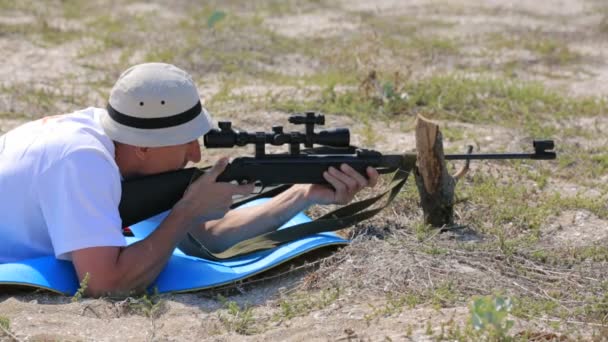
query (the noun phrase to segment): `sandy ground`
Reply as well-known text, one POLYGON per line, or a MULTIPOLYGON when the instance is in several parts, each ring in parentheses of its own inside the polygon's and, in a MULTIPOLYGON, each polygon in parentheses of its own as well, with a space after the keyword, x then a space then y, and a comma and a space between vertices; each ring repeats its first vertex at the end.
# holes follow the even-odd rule
MULTIPOLYGON (((324 307, 290 320, 271 318, 280 310, 281 292, 300 286, 307 273, 293 272, 231 294, 230 301, 254 306, 256 321, 250 325, 255 333, 250 335, 236 332, 233 326, 242 320, 231 315, 211 292, 162 296, 159 306, 143 310, 128 300, 85 299, 73 304, 68 298, 43 292, 18 292, 0 293, 0 316, 9 317, 11 336, 0 333, 0 340, 47 341, 141 341, 145 340, 198 341, 358 341, 403 340, 432 341, 429 330, 438 335, 441 326, 451 321, 463 327, 467 322, 468 307, 438 308, 422 307, 370 318, 371 308, 387 306, 387 298, 380 296, 358 300, 354 295, 342 297, 324 307)), ((604 97, 608 96, 608 37, 589 34, 589 27, 598 26, 603 17, 597 12, 600 0, 552 0, 548 1, 502 0, 438 0, 384 1, 351 0, 337 2, 326 10, 266 18, 263 24, 275 33, 289 37, 339 36, 357 34, 361 24, 350 15, 351 11, 364 11, 380 17, 405 16, 416 19, 434 19, 449 23, 450 27, 423 28, 430 33, 458 38, 465 43, 467 52, 458 60, 447 58, 416 72, 421 76, 440 71, 456 70, 459 64, 492 67, 514 58, 524 62, 527 72, 520 71, 522 79, 538 80, 566 94, 604 97), (583 56, 583 62, 574 67, 558 68, 539 62, 537 57, 527 51, 489 52, 476 40, 480 33, 523 32, 528 30, 546 31, 548 35, 572 37, 569 47, 583 56)), ((0 85, 8 89, 0 92, 0 111, 6 113, 23 112, 26 107, 17 97, 19 84, 34 84, 47 91, 60 91, 67 95, 78 94, 83 78, 100 80, 107 76, 82 61, 79 55, 85 42, 79 41, 52 47, 44 47, 0 33, 0 47, 3 56, 0 65, 0 85), (61 83, 61 91, 54 87, 61 83)), ((567 210, 552 218, 542 230, 541 244, 566 243, 575 246, 608 241, 608 222, 587 211, 567 210)), ((497 146, 518 148, 518 136, 501 127, 453 123, 466 130, 474 130, 489 150, 497 146)), ((295 54, 284 56, 265 68, 291 75, 307 76, 320 67, 317 62, 295 54)), ((390 130, 373 146, 382 150, 399 151, 405 146, 415 146, 413 132, 390 130)), ((168 5, 131 3, 126 10, 136 13, 162 13, 162 21, 179 17, 168 5)), ((238 124, 247 127, 285 117, 281 112, 258 112, 259 116, 234 117, 230 114, 219 114, 218 118, 234 118, 238 124)), ((263 84, 251 84, 233 89, 234 94, 264 94, 291 90, 263 84)), ((592 196, 602 196, 601 192, 575 185, 549 181, 549 189, 554 188, 567 194, 586 193, 592 196)), ((0 14, 0 24, 32 24, 37 18, 32 15, 0 14)), ((347 117, 329 118, 328 126, 347 126, 355 132, 364 130, 364 126, 347 117)), ((202 96, 209 98, 220 91, 219 77, 201 82, 202 96)), ((0 134, 30 118, 5 116, 0 119, 0 134)), ((608 119, 599 117, 593 122, 603 134, 608 128, 608 119)), ((93 93, 84 95, 93 103, 104 103, 102 94, 93 93)), ((387 132, 387 122, 372 123, 374 130, 387 132)), ((601 139, 583 143, 604 145, 608 142, 605 133, 601 139)), ((519 320, 516 327, 528 326, 526 322, 519 320)), ((79 25, 79 22, 66 22, 61 25, 79 25)), ((71 109, 67 103, 59 108, 71 109)), ((543 331, 547 325, 536 327, 543 331)), ((102 59, 108 56, 91 56, 102 59)))

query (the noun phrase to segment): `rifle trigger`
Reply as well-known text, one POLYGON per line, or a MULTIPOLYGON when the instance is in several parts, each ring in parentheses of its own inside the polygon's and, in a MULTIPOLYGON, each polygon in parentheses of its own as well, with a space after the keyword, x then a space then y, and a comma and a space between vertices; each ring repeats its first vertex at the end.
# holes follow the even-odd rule
MULTIPOLYGON (((451 177, 456 181, 456 182, 462 178, 469 170, 470 163, 470 159, 467 158, 465 161, 465 165, 457 172, 451 177)), ((471 154, 473 150, 473 146, 472 145, 468 145, 466 154, 469 155, 471 154)))
POLYGON ((265 187, 262 182, 258 180, 254 182, 254 189, 252 193, 253 194, 257 195, 262 193, 265 189, 265 187), (256 192, 256 188, 257 190, 259 187, 259 191, 256 192))

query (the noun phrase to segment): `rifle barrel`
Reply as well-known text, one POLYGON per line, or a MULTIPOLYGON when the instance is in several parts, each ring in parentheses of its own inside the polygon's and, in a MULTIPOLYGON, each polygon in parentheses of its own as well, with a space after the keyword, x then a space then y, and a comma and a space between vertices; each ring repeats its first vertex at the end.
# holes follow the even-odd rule
POLYGON ((445 160, 475 160, 492 159, 496 160, 515 159, 524 159, 545 160, 549 160, 557 158, 554 152, 545 152, 543 153, 508 153, 500 154, 502 153, 479 154, 451 154, 445 155, 445 160))
MULTIPOLYGON (((553 140, 534 140, 533 143, 534 153, 500 153, 478 154, 451 154, 445 155, 445 160, 472 160, 495 159, 522 159, 545 160, 549 160, 556 159, 556 154, 553 150, 555 146, 553 140)), ((470 151, 473 149, 469 146, 470 151)))

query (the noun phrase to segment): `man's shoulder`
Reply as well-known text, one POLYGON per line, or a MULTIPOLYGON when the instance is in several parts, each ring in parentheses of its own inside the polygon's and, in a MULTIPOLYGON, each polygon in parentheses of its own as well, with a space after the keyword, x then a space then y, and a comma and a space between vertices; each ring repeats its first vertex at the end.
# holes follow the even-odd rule
POLYGON ((63 124, 72 124, 75 126, 87 126, 103 132, 100 122, 101 116, 107 113, 105 109, 101 108, 93 107, 88 107, 70 113, 57 116, 63 124))
POLYGON ((104 133, 103 129, 99 123, 98 117, 103 113, 103 109, 92 107, 80 110, 71 113, 48 118, 48 129, 44 129, 45 135, 40 142, 44 151, 41 161, 43 164, 41 169, 44 170, 67 160, 81 164, 80 161, 84 160, 85 165, 90 157, 103 160, 113 168, 117 168, 114 158, 114 145, 111 139, 104 133))
POLYGON ((64 153, 69 153, 75 151, 93 149, 97 149, 108 154, 113 160, 114 154, 114 145, 110 138, 105 133, 99 121, 105 110, 100 108, 88 107, 88 108, 76 111, 60 117, 61 122, 57 127, 58 131, 54 138, 59 146, 63 146, 65 149, 64 153))

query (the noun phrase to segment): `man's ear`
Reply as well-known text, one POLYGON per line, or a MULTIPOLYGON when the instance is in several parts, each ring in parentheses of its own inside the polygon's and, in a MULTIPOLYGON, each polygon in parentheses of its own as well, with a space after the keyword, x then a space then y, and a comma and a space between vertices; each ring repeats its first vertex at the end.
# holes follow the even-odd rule
POLYGON ((135 156, 141 160, 145 160, 149 158, 150 147, 141 147, 135 146, 134 149, 135 156))

